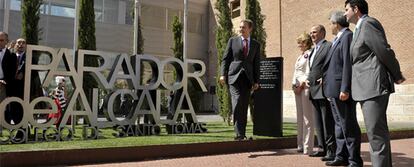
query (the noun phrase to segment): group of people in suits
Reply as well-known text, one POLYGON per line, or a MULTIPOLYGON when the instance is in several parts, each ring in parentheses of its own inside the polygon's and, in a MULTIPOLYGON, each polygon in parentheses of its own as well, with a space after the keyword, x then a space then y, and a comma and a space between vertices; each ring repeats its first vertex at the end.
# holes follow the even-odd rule
MULTIPOLYGON (((374 18, 368 16, 368 3, 364 0, 345 0, 345 12, 337 11, 333 12, 330 18, 330 28, 335 38, 332 42, 325 40, 326 30, 323 25, 316 25, 312 27, 309 34, 302 34, 296 39, 301 52, 296 62, 292 88, 295 93, 298 112, 298 151, 313 157, 321 157, 327 166, 363 166, 363 162, 360 154, 361 132, 356 116, 356 104, 360 103, 363 113, 365 125, 369 141, 372 164, 376 167, 392 167, 390 141, 386 115, 389 95, 394 92, 394 84, 400 84, 405 81, 394 53, 387 41, 384 30, 380 22, 374 18), (317 151, 313 152, 313 133, 317 134, 317 151), (349 28, 349 23, 357 25, 353 33, 349 28)), ((242 20, 239 28, 240 36, 229 39, 226 50, 223 54, 220 76, 220 82, 227 85, 231 96, 232 110, 235 132, 235 140, 246 140, 246 129, 248 101, 251 92, 259 88, 258 81, 259 75, 260 45, 256 40, 249 38, 254 25, 251 20, 242 20)))
MULTIPOLYGON (((0 31, 0 94, 0 103, 7 97, 18 97, 23 99, 24 93, 24 82, 25 64, 26 54, 25 56, 26 48, 26 40, 22 38, 17 39, 14 44, 9 47, 5 47, 9 44, 8 34, 0 31)), ((4 118, 10 125, 11 123, 18 124, 22 120, 23 116, 23 108, 18 104, 10 103, 6 109, 4 118)), ((20 130, 16 135, 17 138, 21 138, 23 134, 20 130)))
POLYGON ((296 61, 292 87, 296 98, 298 118, 298 151, 313 157, 321 157, 326 166, 364 166, 360 153, 361 133, 356 116, 356 103, 360 103, 363 113, 366 130, 370 145, 371 160, 374 167, 392 167, 390 140, 386 116, 389 95, 394 92, 394 84, 400 84, 405 81, 394 53, 387 41, 383 27, 377 19, 368 16, 368 3, 364 0, 345 0, 345 12, 337 11, 332 12, 330 19, 330 29, 335 37, 332 42, 325 40, 326 31, 323 25, 316 25, 311 28, 310 35, 301 34, 297 40, 301 53, 296 61), (312 153, 313 147, 313 123, 317 134, 318 151, 312 153), (350 23, 357 25, 353 33, 348 27, 350 23), (315 46, 310 50, 310 38, 315 46), (314 107, 309 107, 308 97, 314 107), (314 113, 314 120, 309 115, 314 113))

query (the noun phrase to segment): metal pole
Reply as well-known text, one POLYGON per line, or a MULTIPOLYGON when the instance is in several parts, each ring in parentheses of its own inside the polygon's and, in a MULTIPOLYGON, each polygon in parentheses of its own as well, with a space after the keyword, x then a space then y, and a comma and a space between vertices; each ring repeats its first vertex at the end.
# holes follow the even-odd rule
POLYGON ((5 0, 4 3, 4 16, 3 31, 7 33, 9 33, 8 31, 9 25, 10 9, 10 0, 5 0))
POLYGON ((138 29, 138 25, 140 13, 140 0, 135 0, 134 15, 134 32, 133 49, 133 53, 134 55, 138 54, 138 40, 139 42, 138 38, 139 34, 138 29))
POLYGON ((75 0, 75 11, 74 26, 74 30, 73 47, 73 58, 75 61, 75 57, 77 48, 78 40, 77 42, 78 38, 78 25, 79 9, 79 1, 77 0, 75 0))
MULTIPOLYGON (((187 25, 188 17, 188 0, 184 0, 184 5, 183 30, 183 59, 184 67, 183 65, 184 74, 187 73, 188 69, 187 60, 187 54, 188 40, 187 29, 188 23, 187 25)), ((188 88, 188 82, 186 77, 184 80, 183 90, 183 94, 185 92, 187 92, 188 88)), ((182 118, 183 122, 187 122, 188 120, 187 121, 184 113, 183 112, 182 118), (186 121, 184 121, 185 119, 186 121)))
MULTIPOLYGON (((184 69, 184 73, 187 73, 187 53, 188 43, 187 26, 188 8, 188 0, 184 0, 184 17, 183 34, 183 55, 184 69)), ((187 91, 187 85, 184 86, 184 91, 187 91)))
MULTIPOLYGON (((75 63, 76 59, 76 54, 78 41, 78 26, 79 10, 79 1, 77 0, 75 0, 75 10, 74 27, 74 33, 73 50, 73 61, 76 65, 78 63, 75 63)), ((76 116, 74 114, 72 118, 71 117, 71 122, 73 133, 75 133, 76 116)))

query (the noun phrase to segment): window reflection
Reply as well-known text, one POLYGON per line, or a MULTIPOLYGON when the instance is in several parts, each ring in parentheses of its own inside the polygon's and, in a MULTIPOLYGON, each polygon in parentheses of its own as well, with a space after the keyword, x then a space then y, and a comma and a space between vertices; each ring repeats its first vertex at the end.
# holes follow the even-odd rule
MULTIPOLYGON (((133 25, 134 19, 134 0, 94 0, 95 20, 97 22, 133 25)), ((143 4, 141 4, 141 21, 143 27, 158 28, 167 31, 171 31, 171 27, 173 16, 179 16, 182 23, 183 21, 183 11, 178 9, 174 9, 158 6, 143 4)), ((73 18, 75 17, 75 0, 43 0, 43 3, 40 8, 40 13, 46 15, 73 18)), ((188 12, 188 31, 191 33, 196 33, 201 34, 203 31, 203 14, 188 12)), ((10 9, 16 11, 20 11, 22 0, 10 0, 10 9)), ((0 0, 1 3, 4 0, 0 0)), ((1 9, 4 6, 0 6, 1 9)))

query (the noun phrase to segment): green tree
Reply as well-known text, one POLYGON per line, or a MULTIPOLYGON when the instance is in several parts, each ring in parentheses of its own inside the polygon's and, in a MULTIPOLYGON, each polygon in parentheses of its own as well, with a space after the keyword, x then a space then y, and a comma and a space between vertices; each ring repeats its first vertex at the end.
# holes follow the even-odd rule
MULTIPOLYGON (((263 58, 267 57, 266 56, 265 50, 266 44, 266 37, 267 37, 263 24, 265 17, 262 13, 261 15, 261 10, 260 3, 256 0, 246 0, 246 12, 245 17, 253 21, 253 25, 254 29, 251 33, 251 37, 256 40, 261 44, 260 53, 261 51, 260 56, 263 58)), ((254 108, 254 100, 251 98, 249 98, 249 105, 252 119, 254 122, 254 112, 253 114, 254 108)))
POLYGON ((261 48, 260 47, 261 52, 260 56, 262 57, 266 57, 265 49, 266 47, 266 40, 267 36, 264 28, 263 25, 264 19, 265 21, 265 17, 262 13, 261 15, 261 10, 260 3, 256 0, 246 0, 246 12, 245 17, 253 21, 253 26, 254 28, 252 32, 251 31, 251 36, 252 38, 257 40, 260 44, 261 48))
POLYGON ((218 19, 218 25, 216 31, 216 37, 217 59, 218 60, 217 67, 217 75, 216 79, 217 87, 216 92, 218 100, 219 106, 219 113, 225 122, 227 122, 229 126, 232 120, 231 115, 231 102, 227 85, 221 85, 219 81, 220 75, 220 70, 222 57, 228 41, 234 34, 233 29, 233 25, 231 19, 231 14, 229 6, 229 0, 218 0, 215 4, 215 9, 219 11, 217 15, 218 19))
POLYGON ((183 26, 180 21, 178 16, 174 16, 173 18, 172 27, 174 44, 172 50, 175 58, 179 58, 177 59, 183 60, 183 38, 182 36, 183 26))
POLYGON ((139 16, 138 21, 138 41, 137 50, 137 54, 143 54, 144 52, 144 40, 143 36, 142 31, 141 16, 139 16))
MULTIPOLYGON (((95 24, 94 1, 92 0, 80 0, 79 18, 78 45, 78 49, 92 50, 96 50, 95 24)), ((92 100, 90 98, 92 94, 92 89, 97 87, 98 83, 95 80, 90 74, 85 74, 83 81, 83 87, 86 94, 89 98, 88 100, 92 100)), ((98 67, 99 61, 97 57, 93 56, 85 56, 84 64, 87 66, 98 67)))
POLYGON ((27 1, 29 0, 24 0, 21 5, 22 15, 22 32, 23 36, 26 40, 27 44, 30 44, 37 45, 39 41, 39 35, 42 31, 38 28, 38 24, 40 19, 40 10, 39 10, 42 3, 42 0, 33 0, 27 1))
MULTIPOLYGON (((175 58, 177 58, 183 61, 183 26, 181 22, 180 21, 178 16, 173 16, 172 28, 174 43, 172 48, 171 48, 173 52, 175 58)), ((194 86, 198 84, 196 84, 191 81, 193 80, 188 80, 187 90, 192 101, 193 106, 195 111, 199 111, 200 101, 202 97, 202 93, 194 86)), ((175 98, 179 99, 182 94, 183 89, 178 89, 175 94, 173 98, 175 98)), ((176 73, 174 70, 174 78, 177 78, 176 73)), ((192 67, 187 67, 190 69, 188 70, 193 70, 192 67)), ((176 106, 177 104, 172 104, 174 105, 174 111, 176 106)), ((178 103, 178 99, 176 102, 178 103)))
MULTIPOLYGON (((22 35, 26 40, 27 44, 36 45, 39 43, 40 38, 41 30, 38 25, 40 18, 40 10, 39 10, 42 3, 42 0, 25 0, 21 2, 22 20, 22 35)), ((43 93, 41 88, 41 84, 39 76, 37 72, 30 73, 32 81, 30 91, 30 99, 33 99, 37 97, 42 96, 43 93)), ((39 55, 35 52, 32 59, 33 63, 33 64, 37 64, 39 59, 39 55)))

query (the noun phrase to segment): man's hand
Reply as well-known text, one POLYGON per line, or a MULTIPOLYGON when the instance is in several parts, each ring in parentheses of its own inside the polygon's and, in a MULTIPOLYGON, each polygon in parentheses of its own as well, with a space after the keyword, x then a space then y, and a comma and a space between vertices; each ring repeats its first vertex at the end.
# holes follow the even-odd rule
POLYGON ((395 81, 396 84, 400 84, 404 82, 406 80, 404 76, 402 79, 395 81))
POLYGON ((307 85, 306 81, 304 81, 300 83, 299 87, 303 89, 308 88, 309 88, 307 85))
POLYGON ((253 84, 252 89, 254 91, 258 90, 259 89, 259 85, 260 84, 257 83, 253 84))
POLYGON ((300 87, 294 87, 293 90, 296 95, 300 95, 300 94, 302 90, 302 88, 300 87))
POLYGON ((0 80, 0 84, 6 85, 7 84, 4 80, 0 80))
POLYGON ((310 82, 311 81, 307 80, 305 82, 306 87, 310 88, 308 87, 310 87, 310 82))
POLYGON ((320 84, 318 85, 322 85, 323 81, 322 78, 320 78, 316 81, 320 84))
POLYGON ((226 81, 226 77, 224 76, 220 76, 219 81, 221 84, 221 85, 225 85, 226 81))
POLYGON ((23 78, 23 73, 18 73, 16 76, 17 81, 18 80, 22 80, 23 78))
POLYGON ((345 92, 340 92, 339 98, 341 101, 345 101, 349 99, 349 93, 345 92))

